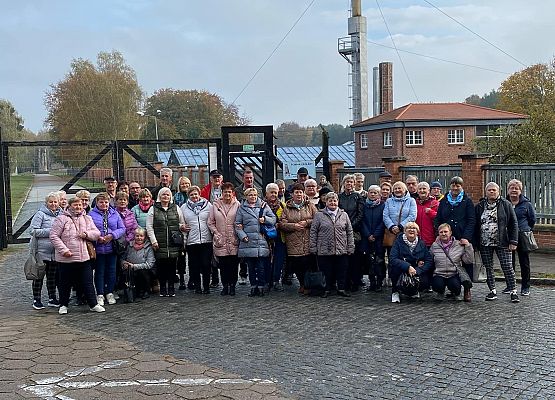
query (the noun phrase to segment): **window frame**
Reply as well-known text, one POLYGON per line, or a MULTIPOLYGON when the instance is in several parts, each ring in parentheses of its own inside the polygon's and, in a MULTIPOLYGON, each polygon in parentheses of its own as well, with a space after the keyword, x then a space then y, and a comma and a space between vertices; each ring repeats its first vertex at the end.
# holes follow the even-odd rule
POLYGON ((393 147, 393 144, 392 135, 391 131, 384 131, 383 134, 383 147, 385 148, 389 148, 393 147), (388 141, 386 141, 386 138, 388 138, 388 141))
POLYGON ((423 130, 409 130, 405 131, 405 146, 422 146, 424 145, 423 138, 424 140, 423 130), (419 134, 419 142, 417 142, 417 134, 419 134))
POLYGON ((360 149, 367 149, 368 147, 368 134, 366 133, 360 133, 359 142, 360 149))
POLYGON ((463 129, 449 129, 448 132, 448 142, 447 140, 448 145, 458 145, 465 144, 465 130, 463 129), (463 134, 462 135, 462 140, 459 140, 459 133, 463 134), (451 140, 453 137, 454 141, 451 140))

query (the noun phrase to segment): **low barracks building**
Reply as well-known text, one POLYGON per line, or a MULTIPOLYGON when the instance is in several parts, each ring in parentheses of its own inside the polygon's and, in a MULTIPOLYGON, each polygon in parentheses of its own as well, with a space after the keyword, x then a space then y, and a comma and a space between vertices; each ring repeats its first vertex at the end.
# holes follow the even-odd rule
POLYGON ((462 103, 437 103, 417 104, 412 103, 353 125, 352 128, 355 135, 355 163, 357 167, 372 167, 381 166, 383 157, 406 157, 408 165, 445 165, 459 163, 459 154, 470 152, 475 138, 486 141, 488 136, 496 135, 495 130, 501 126, 521 124, 528 116, 526 115, 503 111, 462 103))

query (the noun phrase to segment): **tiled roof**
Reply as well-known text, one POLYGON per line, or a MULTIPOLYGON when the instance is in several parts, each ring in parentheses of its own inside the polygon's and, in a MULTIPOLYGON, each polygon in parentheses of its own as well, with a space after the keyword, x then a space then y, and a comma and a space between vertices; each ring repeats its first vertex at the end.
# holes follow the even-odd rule
POLYGON ((527 115, 515 113, 483 107, 464 103, 409 103, 409 104, 391 111, 363 121, 353 125, 353 127, 359 127, 376 124, 389 122, 412 121, 436 121, 459 120, 493 120, 524 119, 529 117, 527 115))
MULTIPOLYGON (((159 152, 159 160, 164 162, 166 166, 170 158, 177 165, 191 166, 208 165, 208 151, 205 147, 198 149, 172 149, 171 156, 169 152, 159 152)), ((311 147, 281 147, 277 148, 277 155, 280 160, 285 162, 300 161, 315 160, 318 155, 321 151, 321 147, 309 146, 311 147)), ((339 146, 329 146, 330 160, 344 160, 346 167, 355 167, 355 146, 353 142, 349 142, 339 146)), ((320 162, 317 166, 321 167, 323 162, 320 162)))

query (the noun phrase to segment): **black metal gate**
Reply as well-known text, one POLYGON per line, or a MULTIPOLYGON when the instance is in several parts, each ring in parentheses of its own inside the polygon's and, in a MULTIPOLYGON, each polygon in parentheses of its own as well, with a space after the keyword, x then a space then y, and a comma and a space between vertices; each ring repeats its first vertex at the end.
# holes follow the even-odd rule
MULTIPOLYGON (((57 190, 63 190, 72 195, 81 189, 73 187, 94 167, 100 166, 107 169, 118 181, 125 180, 125 169, 133 165, 144 168, 155 177, 159 177, 159 161, 163 153, 169 154, 173 148, 196 147, 205 146, 208 150, 207 167, 222 169, 222 142, 220 138, 208 139, 139 140, 89 141, 0 141, 0 186, 3 190, 3 195, 0 201, 0 249, 6 248, 8 244, 28 242, 29 238, 22 237, 29 227, 32 217, 18 218, 18 224, 14 228, 14 216, 12 210, 12 175, 14 171, 13 161, 16 161, 15 174, 19 173, 17 164, 22 165, 20 154, 25 151, 27 159, 24 168, 20 167, 25 173, 35 177, 41 173, 55 174, 60 173, 64 182, 57 190), (169 151, 163 152, 155 151, 160 147, 169 151), (82 158, 77 158, 76 154, 80 154, 82 158)), ((103 185, 85 188, 93 193, 103 191, 103 185)))
POLYGON ((275 155, 275 149, 273 143, 273 126, 229 126, 221 128, 222 136, 222 166, 225 179, 236 185, 242 184, 242 177, 243 173, 247 168, 253 171, 256 186, 263 188, 270 182, 274 182, 276 174, 276 166, 281 167, 281 163, 275 155))

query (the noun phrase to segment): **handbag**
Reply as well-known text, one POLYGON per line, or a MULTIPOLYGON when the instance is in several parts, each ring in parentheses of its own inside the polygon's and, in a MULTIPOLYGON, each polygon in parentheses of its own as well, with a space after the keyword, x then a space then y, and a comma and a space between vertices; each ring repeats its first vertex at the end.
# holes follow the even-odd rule
POLYGON ((131 268, 127 268, 123 273, 124 281, 123 303, 131 303, 135 301, 135 291, 134 270, 131 268))
POLYGON ((312 295, 318 296, 324 293, 326 288, 326 279, 324 274, 320 271, 316 271, 312 272, 305 272, 304 285, 305 293, 308 289, 311 296, 312 295))
POLYGON ((128 245, 125 239, 122 237, 121 239, 115 240, 112 241, 113 245, 113 249, 115 254, 120 256, 126 253, 127 245, 128 245))
POLYGON ((34 234, 33 234, 30 241, 29 248, 29 256, 24 265, 24 272, 27 280, 41 280, 44 278, 46 270, 46 265, 41 259, 38 254, 38 245, 37 240, 34 234))
POLYGON ((183 246, 184 242, 184 239, 182 233, 179 231, 172 231, 170 237, 170 241, 173 246, 183 246))
POLYGON ((399 278, 397 283, 397 287, 400 292, 408 296, 413 296, 419 293, 420 279, 417 274, 411 275, 407 273, 402 273, 399 278))
MULTIPOLYGON (((262 223, 264 224, 260 224, 260 232, 269 240, 277 239, 278 233, 276 228, 275 225, 268 224, 262 223)), ((266 205, 267 204, 263 202, 261 205, 259 213, 259 218, 263 218, 264 209, 266 205)))
POLYGON ((520 231, 519 234, 519 243, 521 247, 524 252, 531 252, 537 250, 539 246, 538 245, 532 231, 520 231))
POLYGON ((93 243, 87 240, 85 240, 87 251, 90 259, 92 260, 96 259, 96 251, 95 247, 93 243))
POLYGON ((441 246, 442 249, 449 260, 455 268, 459 277, 461 284, 468 282, 467 284, 470 289, 472 286, 472 280, 466 270, 461 266, 455 263, 451 258, 446 249, 441 246))

